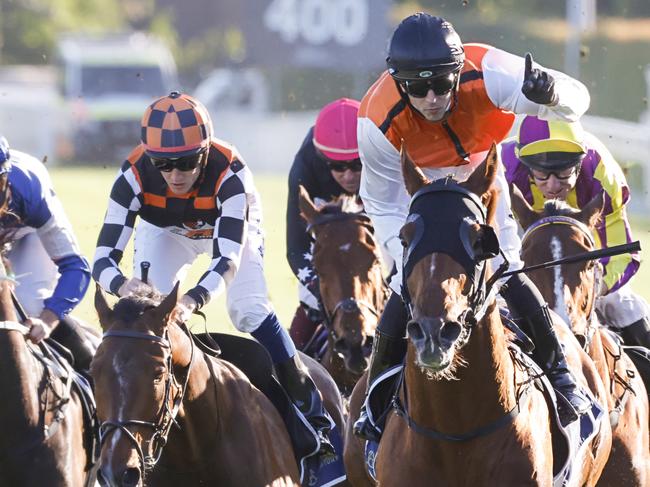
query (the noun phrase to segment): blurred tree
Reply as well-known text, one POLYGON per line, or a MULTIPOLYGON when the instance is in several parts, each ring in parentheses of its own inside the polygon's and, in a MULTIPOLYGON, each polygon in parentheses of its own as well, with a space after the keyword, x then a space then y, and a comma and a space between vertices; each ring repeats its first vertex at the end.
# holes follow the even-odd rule
POLYGON ((121 6, 119 0, 0 0, 0 60, 3 64, 22 63, 36 64, 49 62, 58 35, 63 32, 71 31, 95 33, 118 30, 123 27, 126 21, 124 10, 121 6))

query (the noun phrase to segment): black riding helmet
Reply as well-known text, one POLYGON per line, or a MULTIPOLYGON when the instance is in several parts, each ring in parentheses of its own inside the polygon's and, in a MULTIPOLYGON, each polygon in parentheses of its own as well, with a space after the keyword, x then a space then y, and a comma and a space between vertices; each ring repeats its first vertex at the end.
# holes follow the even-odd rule
POLYGON ((464 49, 460 38, 450 23, 444 19, 420 12, 405 18, 398 26, 394 32, 389 44, 387 63, 389 74, 397 81, 421 80, 429 78, 433 78, 462 70, 465 58, 464 49))

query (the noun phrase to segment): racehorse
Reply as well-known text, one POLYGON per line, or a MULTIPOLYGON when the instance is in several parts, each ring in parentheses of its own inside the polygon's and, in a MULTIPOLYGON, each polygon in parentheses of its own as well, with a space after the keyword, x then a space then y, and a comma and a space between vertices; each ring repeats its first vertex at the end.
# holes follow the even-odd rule
MULTIPOLYGON (((594 305, 600 286, 601 265, 592 260, 532 271, 530 276, 537 284, 544 297, 557 313, 564 316, 594 362, 607 391, 607 405, 611 415, 613 441, 611 454, 603 472, 599 485, 645 486, 650 482, 650 470, 648 400, 644 384, 636 368, 619 343, 612 339, 611 333, 599 325, 594 305)), ((603 204, 602 195, 596 197, 580 211, 559 200, 552 200, 546 203, 543 211, 536 213, 517 189, 513 187, 511 191, 513 211, 526 231, 522 240, 522 258, 526 265, 532 265, 593 250, 596 246, 593 236, 594 226, 600 217, 603 204)))
POLYGON ((305 189, 300 185, 299 202, 300 210, 315 238, 313 253, 313 263, 315 271, 319 278, 322 304, 325 317, 324 325, 328 332, 327 347, 322 362, 343 393, 347 396, 368 366, 365 351, 369 348, 367 343, 373 335, 388 294, 388 289, 384 279, 379 247, 369 218, 362 212, 363 208, 352 196, 343 196, 319 208, 313 203, 305 189))
POLYGON ((12 299, 13 281, 6 275, 4 266, 0 264, 0 382, 2 397, 0 404, 0 485, 29 487, 37 485, 68 487, 83 487, 93 481, 91 450, 92 434, 85 431, 81 401, 76 389, 71 382, 71 367, 53 358, 52 352, 41 345, 34 345, 27 341, 28 327, 19 323, 12 299))
MULTIPOLYGON (((101 444, 99 481, 104 485, 130 487, 143 485, 154 486, 195 485, 299 486, 299 472, 288 433, 278 412, 265 395, 252 385, 248 378, 231 363, 210 356, 199 349, 185 326, 172 320, 171 313, 178 299, 178 284, 166 298, 132 296, 123 298, 111 309, 99 287, 95 297, 95 304, 105 335, 93 361, 91 373, 95 381, 101 444)), ((323 387, 323 378, 312 371, 312 376, 323 394, 325 405, 331 408, 333 394, 340 400, 336 386, 323 387)), ((341 425, 340 405, 338 413, 332 415, 341 425)))
MULTIPOLYGON (((495 212, 497 194, 494 184, 498 162, 495 146, 466 182, 459 185, 449 179, 430 182, 402 149, 402 168, 407 190, 413 196, 408 218, 400 233, 405 249, 403 294, 411 315, 407 328, 409 340, 403 376, 375 456, 374 472, 378 485, 510 486, 553 485, 554 473, 550 411, 543 393, 530 385, 530 378, 508 349, 508 339, 492 292, 486 295, 489 272, 485 258, 495 254, 495 237, 489 224, 495 212)), ((609 424, 605 422, 578 459, 575 485, 595 485, 606 460, 611 443, 609 424)), ((351 425, 358 414, 364 390, 362 379, 352 394, 345 457, 349 480, 354 486, 373 485, 365 467, 362 442, 353 436, 351 425)), ((591 362, 568 331, 564 332, 557 328, 566 346, 567 360, 581 383, 604 392, 591 362)))

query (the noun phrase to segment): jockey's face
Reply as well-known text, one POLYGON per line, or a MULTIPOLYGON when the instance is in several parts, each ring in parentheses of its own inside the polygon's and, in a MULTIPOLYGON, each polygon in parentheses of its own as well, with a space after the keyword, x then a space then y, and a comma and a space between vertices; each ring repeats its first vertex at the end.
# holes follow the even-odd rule
POLYGON ((200 175, 201 168, 200 166, 188 171, 182 171, 178 169, 174 169, 168 172, 160 171, 160 173, 166 182, 173 194, 184 194, 189 192, 200 175))
POLYGON ((416 110, 422 114, 426 120, 433 122, 438 122, 444 119, 451 105, 454 89, 442 95, 436 95, 432 89, 428 90, 426 97, 420 98, 408 95, 409 100, 411 104, 416 110))
POLYGON ((549 173, 535 170, 531 170, 532 177, 535 184, 543 194, 545 199, 558 199, 565 200, 569 193, 576 183, 578 175, 576 168, 570 168, 563 171, 549 173))
POLYGON ((359 190, 360 185, 361 167, 362 169, 361 161, 358 159, 348 161, 328 161, 327 163, 332 176, 337 183, 349 194, 357 194, 359 190))

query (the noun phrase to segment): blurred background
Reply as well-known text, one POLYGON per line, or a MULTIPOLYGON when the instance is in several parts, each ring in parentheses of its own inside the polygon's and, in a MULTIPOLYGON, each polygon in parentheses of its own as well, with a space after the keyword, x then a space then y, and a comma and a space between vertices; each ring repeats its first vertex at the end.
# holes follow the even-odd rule
MULTIPOLYGON (((484 42, 523 56, 529 50, 540 64, 565 71, 583 81, 591 91, 592 104, 584 125, 603 140, 625 168, 632 188, 635 231, 644 239, 650 227, 645 217, 650 211, 650 115, 647 108, 650 89, 650 2, 643 0, 466 0, 409 2, 394 0, 158 0, 0 0, 0 132, 9 139, 10 145, 46 161, 86 254, 91 259, 113 177, 128 152, 139 142, 139 119, 150 101, 176 88, 195 95, 209 107, 217 136, 235 144, 253 170, 261 190, 267 222, 267 263, 272 298, 286 324, 296 305, 295 283, 284 258, 284 218, 287 174, 294 155, 321 106, 341 96, 360 98, 384 67, 388 37, 397 23, 405 16, 420 10, 445 17, 453 23, 464 42, 484 42)), ((80 312, 91 317, 91 305, 87 297, 80 312)), ((213 305, 219 320, 226 320, 221 304, 213 305)), ((640 277, 634 286, 647 295, 640 277)))

